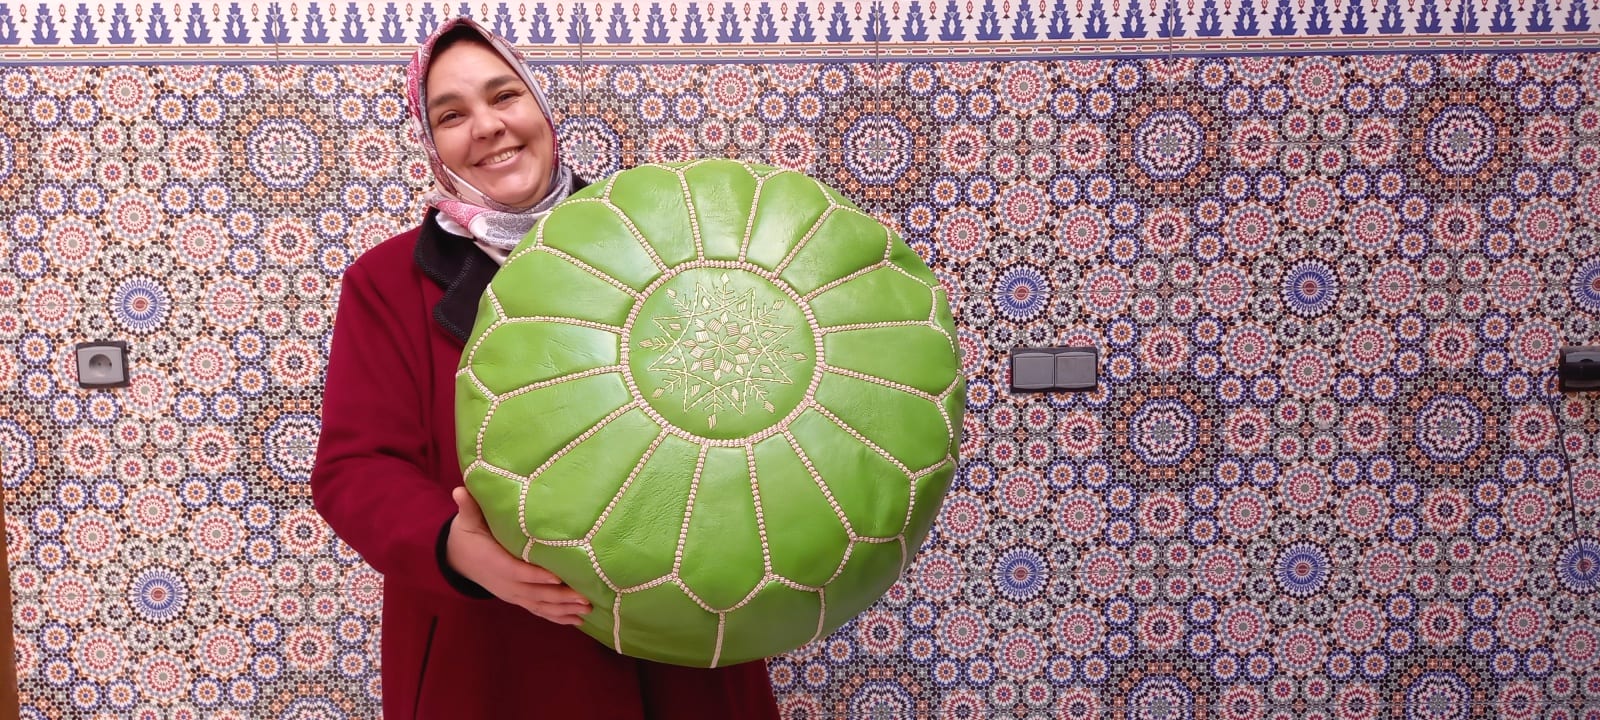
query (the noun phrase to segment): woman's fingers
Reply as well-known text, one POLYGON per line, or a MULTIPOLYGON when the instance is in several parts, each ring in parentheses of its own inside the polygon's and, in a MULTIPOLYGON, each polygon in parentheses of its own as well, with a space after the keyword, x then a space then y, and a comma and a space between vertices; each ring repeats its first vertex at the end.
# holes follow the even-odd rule
POLYGON ((567 614, 550 614, 534 610, 529 610, 535 615, 555 624, 575 626, 581 625, 583 621, 583 617, 579 615, 567 614))
POLYGON ((553 573, 542 567, 517 560, 508 568, 509 574, 509 579, 519 583, 542 585, 562 585, 562 580, 553 573))
POLYGON ((575 625, 581 623, 584 616, 592 610, 589 604, 576 592, 566 586, 534 585, 524 585, 518 595, 516 603, 530 612, 547 620, 561 624, 575 625))
POLYGON ((509 583, 539 585, 561 585, 563 581, 552 572, 542 567, 524 561, 506 550, 490 537, 481 535, 478 539, 465 541, 481 546, 481 552, 489 557, 489 561, 492 565, 491 570, 499 579, 509 583))
POLYGON ((580 594, 568 586, 562 585, 530 585, 525 587, 528 596, 538 602, 548 605, 559 605, 568 606, 568 612, 575 612, 574 607, 580 608, 582 612, 588 612, 589 602, 580 594))

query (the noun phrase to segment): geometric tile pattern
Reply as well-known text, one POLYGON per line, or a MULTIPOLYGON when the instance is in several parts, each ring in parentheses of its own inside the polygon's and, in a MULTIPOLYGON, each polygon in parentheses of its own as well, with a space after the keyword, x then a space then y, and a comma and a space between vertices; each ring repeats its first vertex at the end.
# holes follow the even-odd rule
MULTIPOLYGON (((770 663, 787 717, 1577 717, 1600 711, 1600 401, 1552 392, 1556 347, 1600 341, 1600 53, 1184 56, 1001 62, 902 62, 879 49, 835 63, 561 64, 534 68, 558 111, 565 156, 592 179, 641 163, 723 155, 803 170, 837 187, 906 238, 951 292, 970 385, 959 476, 925 548, 887 598, 831 637, 770 663), (1010 395, 1002 361, 1013 345, 1092 344, 1101 347, 1102 388, 1088 395, 1010 395)), ((340 272, 359 252, 416 220, 428 167, 405 128, 399 66, 267 60, 237 64, 0 66, 0 464, 26 718, 369 717, 376 716, 379 577, 327 531, 307 501, 321 378, 340 272), (133 384, 115 391, 77 389, 67 348, 89 338, 130 340, 133 384)))

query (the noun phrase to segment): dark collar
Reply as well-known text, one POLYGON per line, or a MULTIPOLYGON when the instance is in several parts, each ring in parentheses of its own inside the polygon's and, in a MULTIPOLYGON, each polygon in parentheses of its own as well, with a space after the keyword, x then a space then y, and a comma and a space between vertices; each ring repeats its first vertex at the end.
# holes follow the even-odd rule
POLYGON ((433 317, 438 324, 464 345, 474 324, 480 298, 499 267, 470 237, 459 236, 446 232, 433 220, 438 210, 430 208, 422 224, 414 255, 415 263, 445 293, 433 309, 433 317))
MULTIPOLYGON (((451 234, 442 229, 434 219, 438 209, 429 208, 422 224, 414 255, 417 266, 444 291, 444 295, 434 308, 433 317, 439 325, 464 345, 472 331, 481 297, 500 266, 481 249, 472 238, 451 234)), ((574 175, 572 193, 587 186, 587 181, 574 175)))

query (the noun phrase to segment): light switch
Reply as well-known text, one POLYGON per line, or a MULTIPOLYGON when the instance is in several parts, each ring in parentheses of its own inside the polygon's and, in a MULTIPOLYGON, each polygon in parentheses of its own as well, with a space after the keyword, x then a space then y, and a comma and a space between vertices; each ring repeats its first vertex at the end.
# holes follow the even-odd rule
POLYGON ((1093 391, 1097 386, 1098 352, 1093 348, 1064 348, 1055 355, 1055 388, 1060 390, 1079 391, 1093 391))
POLYGON ((1018 350, 1014 351, 1011 360, 1011 385, 1014 390, 1035 391, 1048 391, 1054 386, 1056 356, 1049 352, 1018 350))
POLYGON ((1097 388, 1098 350, 1093 347, 1019 347, 1011 350, 1011 390, 1026 392, 1073 391, 1091 391, 1097 388))

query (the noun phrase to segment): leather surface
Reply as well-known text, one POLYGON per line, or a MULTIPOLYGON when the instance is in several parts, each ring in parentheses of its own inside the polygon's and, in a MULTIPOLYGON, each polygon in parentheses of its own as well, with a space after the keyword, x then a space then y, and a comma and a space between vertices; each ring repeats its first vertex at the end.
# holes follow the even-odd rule
POLYGON ((595 604, 582 630, 624 654, 688 666, 720 666, 780 654, 832 632, 882 596, 926 537, 954 473, 965 389, 947 296, 919 257, 891 231, 829 187, 803 174, 728 160, 632 168, 564 200, 523 242, 487 289, 457 377, 458 446, 467 482, 500 542, 515 554, 554 571, 595 604))

